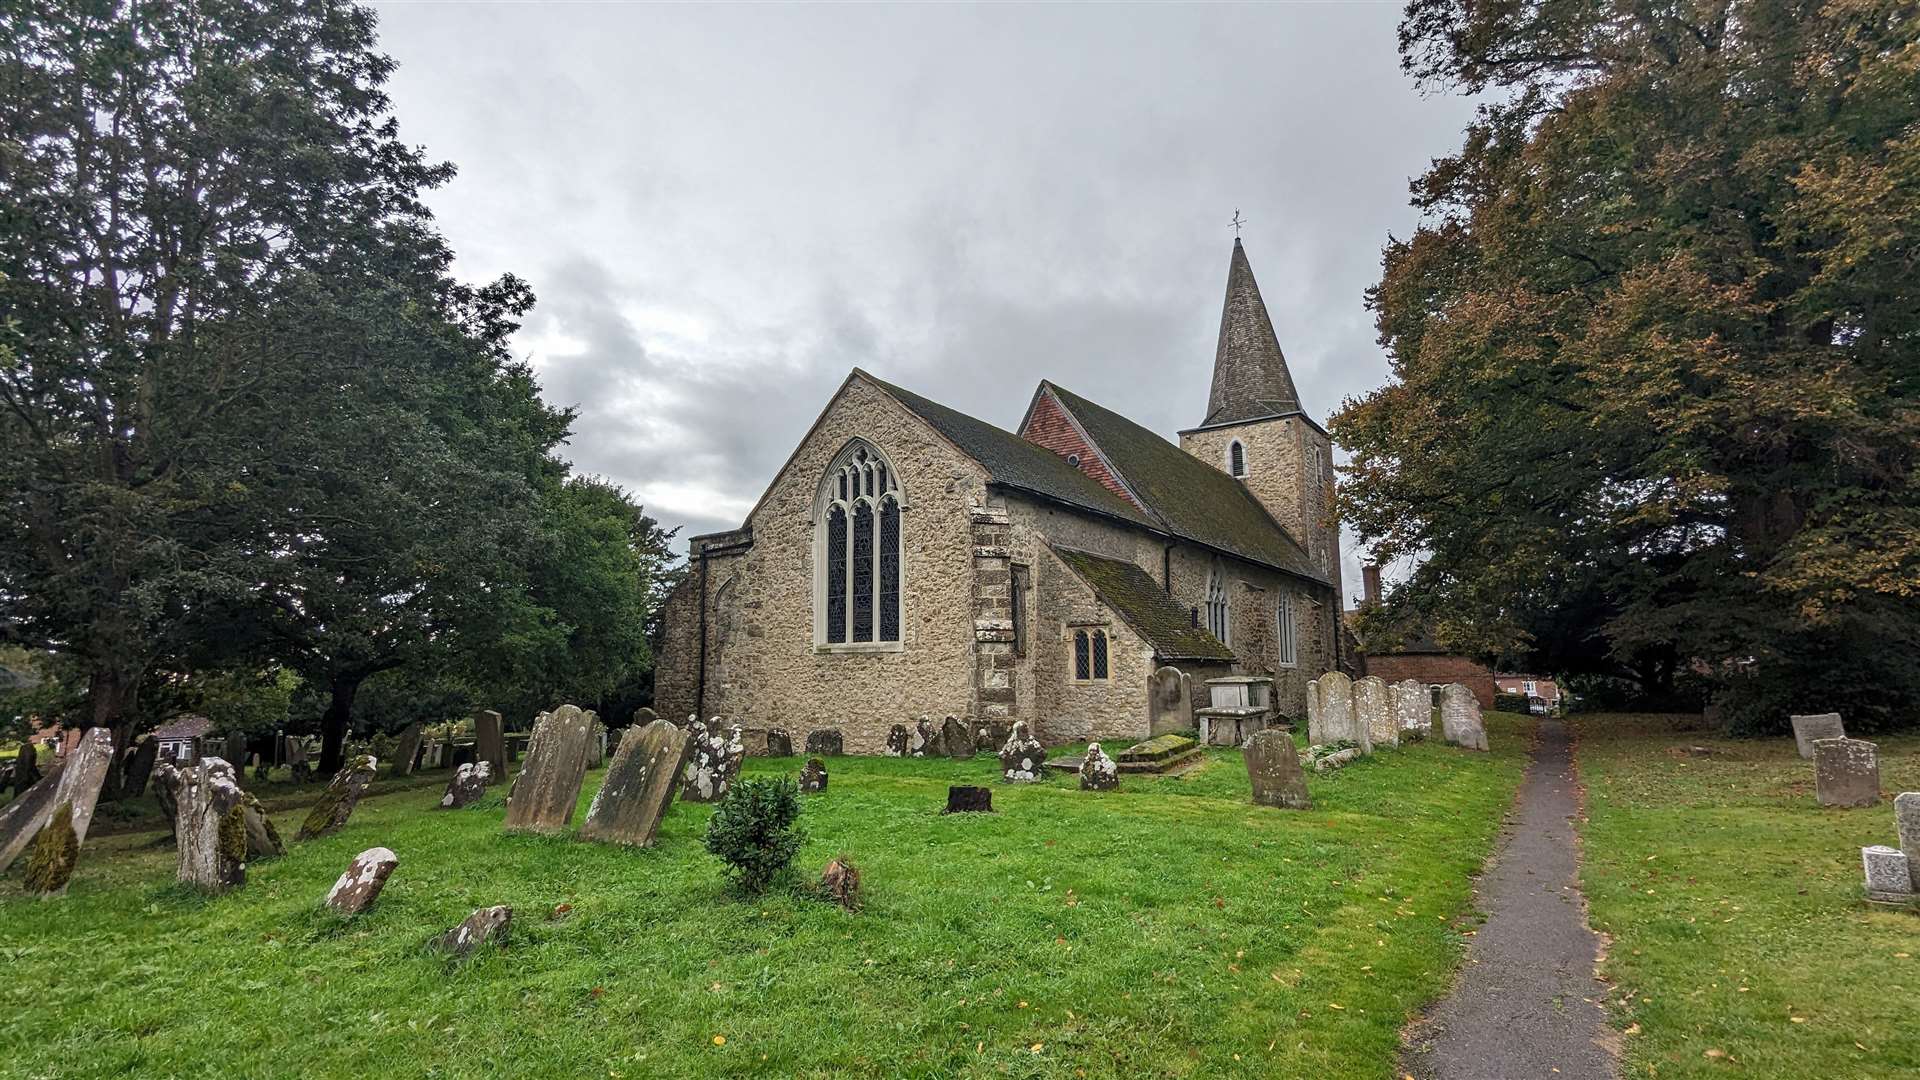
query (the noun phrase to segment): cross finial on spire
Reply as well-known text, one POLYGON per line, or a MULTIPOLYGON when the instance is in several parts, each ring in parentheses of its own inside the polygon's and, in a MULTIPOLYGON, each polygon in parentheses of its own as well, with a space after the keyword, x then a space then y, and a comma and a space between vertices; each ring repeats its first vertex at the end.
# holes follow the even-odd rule
POLYGON ((1228 223, 1235 229, 1236 240, 1239 238, 1240 230, 1246 222, 1240 217, 1240 212, 1237 207, 1234 212, 1234 218, 1228 223))

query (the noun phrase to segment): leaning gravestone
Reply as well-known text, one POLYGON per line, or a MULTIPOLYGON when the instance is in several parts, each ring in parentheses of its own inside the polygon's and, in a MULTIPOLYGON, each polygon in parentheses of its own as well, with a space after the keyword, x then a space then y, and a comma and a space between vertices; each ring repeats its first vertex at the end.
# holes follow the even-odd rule
POLYGON ((280 856, 285 852, 284 844, 264 806, 256 796, 243 792, 240 804, 249 861, 280 856))
POLYGON ((392 775, 402 777, 411 776, 415 769, 420 752, 423 735, 423 726, 417 721, 408 725, 397 738, 392 765, 392 775))
POLYGON ((1905 904, 1913 898, 1914 884, 1907 856, 1897 848, 1876 845, 1861 848, 1868 899, 1878 903, 1905 904))
POLYGON ((1099 742, 1091 742, 1079 770, 1079 783, 1082 790, 1104 791, 1116 788, 1119 782, 1118 766, 1101 748, 1099 742))
POLYGON ((69 806, 70 826, 75 836, 75 849, 84 844, 99 794, 113 757, 110 729, 98 727, 87 730, 72 751, 29 789, 0 809, 0 871, 4 871, 53 819, 60 806, 69 806))
POLYGON ((821 793, 828 789, 829 774, 823 761, 817 757, 808 759, 800 771, 798 778, 798 789, 804 793, 821 793))
POLYGON ((1357 724, 1365 727, 1370 745, 1397 746, 1399 728, 1392 709, 1390 689, 1385 680, 1377 676, 1367 676, 1354 683, 1354 704, 1357 724))
MULTIPOLYGON (((593 722, 587 712, 569 703, 537 716, 524 762, 509 790, 504 827, 510 831, 559 832, 568 824, 575 809, 589 761, 593 722)), ((483 754, 482 760, 492 761, 483 754)))
POLYGON ((1190 677, 1173 666, 1163 666, 1153 671, 1149 685, 1149 737, 1171 732, 1192 731, 1195 727, 1190 677))
POLYGON ((150 734, 138 739, 123 768, 122 790, 124 798, 133 799, 144 795, 157 759, 158 739, 150 734))
POLYGON ((1863 807, 1875 805, 1879 800, 1880 772, 1877 757, 1877 745, 1869 741, 1845 738, 1815 740, 1816 797, 1819 805, 1830 807, 1863 807))
POLYGON ((44 898, 63 895, 76 865, 79 852, 79 843, 72 827, 72 808, 70 803, 61 803, 46 826, 42 828, 29 849, 23 881, 24 890, 44 898))
POLYGON ((1008 739, 999 752, 999 760, 1003 778, 1007 782, 1036 782, 1044 777, 1043 764, 1047 755, 1043 746, 1030 735, 1025 721, 1015 721, 1008 739))
POLYGON ((657 720, 643 728, 628 728, 615 752, 601 787, 594 797, 579 835, 584 839, 644 847, 653 846, 660 821, 668 809, 677 785, 689 735, 669 722, 657 720))
POLYGON ((1445 686, 1441 708, 1441 717, 1444 736, 1447 742, 1469 749, 1484 751, 1489 749, 1478 700, 1470 689, 1458 682, 1445 686))
POLYGON ((886 756, 897 757, 907 756, 909 749, 909 736, 906 727, 900 724, 895 724, 890 728, 886 743, 885 752, 886 756))
POLYGON ((1920 792, 1908 792, 1897 795, 1894 804, 1898 847, 1906 856, 1911 874, 1913 891, 1920 892, 1920 792))
POLYGON ((459 765, 454 772, 439 804, 441 808, 462 809, 475 803, 483 797, 490 781, 491 765, 486 762, 470 763, 459 765))
POLYGON ((1817 740, 1842 738, 1846 737, 1840 714, 1835 713, 1791 715, 1790 719, 1800 758, 1812 760, 1815 756, 1814 744, 1817 740))
POLYGON ((957 759, 970 759, 975 756, 974 742, 967 725, 956 716, 949 715, 944 718, 941 733, 941 741, 947 756, 957 759))
POLYGON ((329 835, 344 826, 377 772, 377 758, 364 753, 346 764, 335 776, 308 814, 296 836, 296 840, 303 841, 329 835))
POLYGON ((489 941, 494 940, 504 947, 511 921, 512 909, 507 905, 497 905, 475 910, 460 924, 435 938, 432 943, 433 948, 451 954, 456 958, 464 958, 489 941))
POLYGON ((805 742, 805 752, 810 755, 827 756, 841 756, 844 752, 844 744, 842 734, 838 729, 829 728, 810 731, 805 742))
POLYGON ((184 884, 208 892, 222 892, 244 885, 248 852, 243 793, 232 765, 219 757, 204 757, 196 764, 182 768, 166 762, 155 769, 155 785, 170 791, 175 807, 175 836, 177 851, 177 879, 184 884))
POLYGON ((729 733, 722 733, 720 717, 714 717, 705 725, 694 719, 690 723, 691 731, 690 752, 683 770, 684 782, 679 795, 683 802, 714 803, 724 798, 738 774, 745 754, 740 729, 736 724, 729 733))
POLYGON ((475 735, 475 760, 484 760, 491 764, 490 774, 496 781, 507 776, 507 758, 504 737, 503 719, 500 712, 484 709, 473 713, 473 724, 475 735))
POLYGON ((768 730, 766 734, 766 751, 768 757, 789 757, 794 755, 792 739, 790 733, 783 729, 775 728, 768 730))
POLYGON ((362 852, 353 859, 348 868, 338 879, 326 897, 326 904, 339 913, 350 916, 362 914, 372 906, 397 866, 397 857, 391 849, 384 847, 375 847, 362 852))
POLYGON ((1396 723, 1402 733, 1417 733, 1420 738, 1430 733, 1432 714, 1431 692, 1427 685, 1409 677, 1391 685, 1392 707, 1396 723))
POLYGON ((1258 732, 1245 744, 1243 754, 1251 785, 1253 801, 1259 805, 1305 810, 1311 808, 1311 802, 1297 752, 1290 734, 1276 730, 1258 732))

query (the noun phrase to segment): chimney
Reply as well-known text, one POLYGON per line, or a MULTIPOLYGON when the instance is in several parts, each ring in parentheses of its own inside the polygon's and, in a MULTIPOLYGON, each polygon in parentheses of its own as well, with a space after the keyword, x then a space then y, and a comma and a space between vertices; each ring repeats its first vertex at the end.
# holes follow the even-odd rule
POLYGON ((1362 566, 1363 588, 1362 607, 1371 608, 1377 606, 1380 600, 1381 589, 1380 568, 1377 564, 1368 563, 1362 566))

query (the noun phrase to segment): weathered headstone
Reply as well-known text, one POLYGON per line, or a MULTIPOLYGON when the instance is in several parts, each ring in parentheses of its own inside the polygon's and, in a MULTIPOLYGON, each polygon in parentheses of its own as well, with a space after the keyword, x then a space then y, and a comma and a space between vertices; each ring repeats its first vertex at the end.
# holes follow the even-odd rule
POLYGON ((800 771, 798 778, 798 787, 802 793, 821 793, 828 789, 829 774, 823 761, 816 757, 807 760, 800 771))
POLYGON ((944 748, 940 743, 940 729, 935 727, 930 716, 922 714, 916 721, 915 730, 910 734, 909 753, 913 757, 945 756, 944 748))
POLYGON ((1252 790, 1252 797, 1255 804, 1291 809, 1311 809, 1311 802, 1299 758, 1290 734, 1275 730, 1258 732, 1247 742, 1243 754, 1252 790))
POLYGON ((1041 743, 1030 735, 1025 721, 1015 721, 1007 741, 1000 749, 999 759, 1003 780, 1010 782, 1033 782, 1041 780, 1044 775, 1043 764, 1047 755, 1041 743))
POLYGON ((52 820, 61 805, 68 805, 76 846, 84 844, 101 788, 112 761, 113 751, 109 728, 96 727, 84 732, 74 749, 25 792, 0 809, 0 871, 4 871, 52 820))
POLYGON ((1119 773, 1117 765, 1101 748, 1099 742, 1091 742, 1079 770, 1079 783, 1082 790, 1104 791, 1116 788, 1119 783, 1119 773))
POLYGON ((1456 682, 1447 685, 1443 692, 1441 715, 1443 733, 1447 742, 1469 749, 1484 751, 1489 749, 1479 703, 1472 691, 1463 684, 1456 682))
POLYGON ((701 803, 714 803, 724 798, 740 770, 744 754, 740 730, 736 724, 729 733, 721 730, 722 720, 715 716, 707 724, 693 723, 690 755, 684 767, 684 781, 680 794, 682 801, 701 803))
POLYGON ((966 723, 955 716, 949 715, 944 718, 942 726, 941 739, 946 755, 956 759, 971 759, 976 753, 973 739, 966 723))
POLYGON ((485 794, 490 778, 491 764, 486 762, 469 762, 455 769, 439 804, 441 808, 462 809, 479 801, 485 794))
POLYGON ((1367 676, 1354 683, 1354 704, 1357 723, 1366 729, 1370 745, 1396 747, 1399 741, 1399 727, 1393 712, 1390 689, 1385 680, 1377 676, 1367 676))
POLYGON ((337 912, 347 915, 359 915, 369 909, 377 899, 397 865, 397 857, 391 849, 384 847, 375 847, 362 852, 353 859, 348 868, 336 881, 326 898, 326 904, 337 912))
POLYGON ((1912 878, 1912 890, 1920 893, 1920 792, 1906 792, 1897 795, 1894 802, 1897 843, 1902 852, 1906 855, 1912 878))
POLYGON ((1424 737, 1430 733, 1432 716, 1431 692, 1427 685, 1409 677, 1391 685, 1392 707, 1398 729, 1404 733, 1418 733, 1418 737, 1424 737))
POLYGON ((264 806, 256 796, 243 792, 240 804, 247 845, 247 859, 251 861, 283 855, 285 851, 284 843, 264 806))
POLYGON ((1877 757, 1877 745, 1869 741, 1845 738, 1815 740, 1816 797, 1819 805, 1831 807, 1862 807, 1876 805, 1879 801, 1880 773, 1877 757))
POLYGON ((828 756, 841 756, 844 752, 844 744, 842 734, 837 728, 811 730, 806 738, 805 751, 808 755, 828 756))
POLYGON ((1354 708, 1353 684, 1350 678, 1342 672, 1332 671, 1317 679, 1320 690, 1319 715, 1322 737, 1317 741, 1323 744, 1342 742, 1352 742, 1361 747, 1363 753, 1371 753, 1370 733, 1365 725, 1359 721, 1354 708))
POLYGON ((1800 758, 1811 760, 1815 757, 1814 743, 1820 739, 1846 738, 1840 714, 1836 713, 1791 715, 1790 720, 1800 758))
POLYGON ((392 775, 403 777, 412 775, 415 770, 421 747, 423 736, 423 725, 417 721, 408 725, 397 737, 392 764, 392 775))
MULTIPOLYGON (((473 726, 475 734, 474 760, 485 760, 491 764, 490 775, 497 781, 509 775, 502 714, 494 710, 482 709, 473 713, 473 726)), ((569 705, 562 708, 575 708, 569 705)))
POLYGON ((885 751, 886 756, 897 757, 907 756, 909 749, 909 736, 906 726, 899 724, 895 724, 890 728, 886 742, 885 751))
POLYGON ((377 758, 364 754, 347 763, 335 776, 304 820, 295 839, 303 841, 329 835, 344 826, 377 772, 377 758))
POLYGON ((511 922, 512 908, 507 905, 497 905, 475 910, 461 923, 433 940, 432 948, 451 954, 456 958, 464 958, 489 941, 505 946, 511 922))
POLYGON ((1165 733, 1195 730, 1190 677, 1173 666, 1163 666, 1153 671, 1149 685, 1149 737, 1165 733))
POLYGON ((150 734, 137 739, 123 767, 122 788, 123 798, 131 799, 138 798, 144 794, 149 783, 154 766, 157 760, 158 739, 150 734))
POLYGON ((7 779, 14 790, 16 797, 23 794, 42 778, 37 765, 37 747, 30 741, 23 741, 19 748, 7 779))
POLYGON ((1881 845, 1861 848, 1865 878, 1865 887, 1869 899, 1881 903, 1905 903, 1913 899, 1914 889, 1913 876, 1907 855, 1898 849, 1881 845))
POLYGON ((583 839, 645 847, 653 846, 659 825, 668 809, 678 784, 689 734, 669 722, 657 720, 643 728, 628 728, 615 752, 601 787, 595 794, 580 832, 583 839))
POLYGON ((155 785, 169 792, 175 807, 175 836, 177 852, 177 879, 182 883, 208 892, 223 892, 245 884, 248 845, 243 794, 231 764, 218 757, 203 757, 197 764, 181 768, 169 762, 156 766, 155 785))
MULTIPOLYGON (((504 827, 511 831, 558 832, 571 821, 589 762, 593 720, 579 707, 566 703, 552 711, 537 715, 525 759, 509 790, 504 827)), ((492 761, 483 754, 482 760, 492 761)))
POLYGON ((1306 705, 1308 741, 1309 745, 1323 745, 1329 741, 1325 737, 1324 725, 1321 706, 1322 702, 1321 688, 1318 679, 1308 679, 1306 686, 1306 705))
POLYGON ((955 813, 992 812, 991 797, 991 789, 983 787, 954 785, 949 787, 948 803, 943 813, 951 814, 955 813))
POLYGON ((307 783, 312 777, 312 766, 310 760, 310 752, 304 737, 286 736, 285 753, 291 777, 295 783, 307 783))
POLYGON ((598 718, 594 711, 589 710, 585 713, 590 719, 588 754, 588 768, 601 768, 605 764, 608 741, 608 729, 598 718))
POLYGON ((72 827, 72 808, 70 803, 61 803, 29 848, 23 880, 24 890, 44 898, 63 894, 77 863, 80 845, 72 827))
POLYGON ((766 750, 767 756, 776 757, 785 757, 794 756, 793 742, 790 733, 783 729, 775 728, 768 730, 766 737, 766 750))

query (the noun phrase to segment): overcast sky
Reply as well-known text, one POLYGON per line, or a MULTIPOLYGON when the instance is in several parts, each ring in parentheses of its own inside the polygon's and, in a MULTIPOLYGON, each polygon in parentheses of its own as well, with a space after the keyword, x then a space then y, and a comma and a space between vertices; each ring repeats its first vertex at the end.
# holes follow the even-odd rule
MULTIPOLYGON (((656 518, 688 535, 736 526, 839 383, 854 365, 1006 428, 1017 424, 1038 379, 1049 378, 1171 437, 1203 416, 1236 210, 1249 222, 1242 235, 1308 412, 1320 420, 1388 375, 1361 294, 1376 279, 1383 240, 1412 231, 1407 180, 1456 146, 1471 103, 1421 94, 1396 68, 1397 2, 1226 7, 670 7, 653 5, 380 3, 383 48, 400 63, 390 87, 405 138, 458 165, 460 175, 431 201, 469 279, 518 273, 540 298, 517 343, 537 368, 548 400, 580 408, 567 457, 632 489, 656 518)), ((1360 587, 1348 538, 1347 594, 1360 587)))

